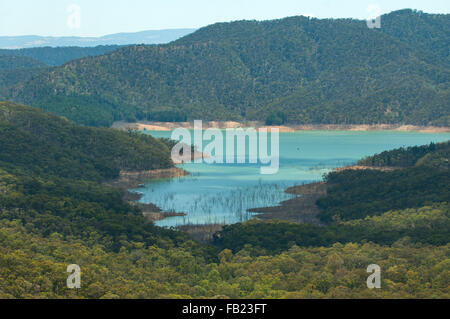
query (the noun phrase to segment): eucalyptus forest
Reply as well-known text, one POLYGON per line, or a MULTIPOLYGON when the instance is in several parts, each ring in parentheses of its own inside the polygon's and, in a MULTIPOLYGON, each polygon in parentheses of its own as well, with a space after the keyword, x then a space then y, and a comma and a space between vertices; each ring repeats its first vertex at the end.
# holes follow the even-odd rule
MULTIPOLYGON (((450 293, 450 107, 449 14, 432 14, 406 9, 382 15, 383 28, 370 29, 362 19, 322 19, 300 16, 265 21, 247 20, 212 24, 166 44, 12 49, 0 49, 0 299, 303 299, 382 298, 449 299, 450 293), (156 223, 162 218, 184 217, 185 212, 168 210, 142 200, 144 192, 153 193, 152 184, 168 180, 167 171, 187 175, 185 163, 175 163, 171 153, 176 141, 146 132, 149 127, 161 134, 197 119, 230 122, 240 128, 247 123, 293 130, 298 125, 335 125, 342 130, 329 133, 342 140, 354 138, 361 148, 367 140, 364 136, 351 137, 347 127, 388 125, 398 130, 391 134, 409 134, 412 126, 417 134, 436 133, 440 141, 403 145, 384 150, 354 160, 349 152, 345 165, 312 165, 313 161, 334 161, 332 150, 319 150, 317 158, 310 158, 299 147, 287 164, 309 176, 322 172, 318 180, 305 177, 279 196, 291 196, 289 200, 263 208, 273 215, 258 212, 241 222, 161 227, 156 223), (80 265, 83 283, 79 289, 67 288, 67 265, 80 265), (382 270, 381 289, 367 288, 368 266, 376 263, 382 270), (287 209, 313 217, 298 223, 302 216, 289 217, 287 209)), ((226 187, 227 165, 223 166, 223 184, 207 187, 226 187)), ((314 139, 306 134, 300 142, 314 144, 314 139)), ((244 187, 247 171, 241 170, 244 187)), ((241 214, 258 211, 252 207, 241 214)), ((211 215, 222 213, 211 208, 211 215)), ((211 174, 207 169, 197 174, 211 174)))

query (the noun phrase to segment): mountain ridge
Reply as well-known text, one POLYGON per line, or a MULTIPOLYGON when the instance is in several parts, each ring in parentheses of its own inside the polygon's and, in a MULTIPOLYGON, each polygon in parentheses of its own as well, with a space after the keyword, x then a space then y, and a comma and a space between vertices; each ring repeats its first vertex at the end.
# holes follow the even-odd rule
MULTIPOLYGON (((427 51, 416 43, 427 37, 410 26, 427 26, 439 34, 450 26, 449 15, 432 15, 410 10, 402 10, 383 16, 386 31, 368 28, 364 21, 352 19, 313 19, 301 16, 267 21, 240 21, 229 23, 220 23, 205 27, 172 43, 155 46, 128 46, 95 58, 85 58, 65 64, 16 87, 10 95, 11 99, 36 106, 83 124, 109 126, 114 120, 155 120, 155 114, 174 113, 190 120, 197 118, 208 120, 265 120, 279 113, 281 122, 301 124, 405 124, 449 126, 448 102, 450 98, 448 56, 441 52, 427 51), (401 16, 403 22, 392 26, 388 23, 393 16, 401 16), (408 42, 395 36, 396 32, 407 35, 408 42), (411 35, 416 35, 418 39, 411 39, 411 35)), ((448 44, 448 37, 441 39, 448 44)))

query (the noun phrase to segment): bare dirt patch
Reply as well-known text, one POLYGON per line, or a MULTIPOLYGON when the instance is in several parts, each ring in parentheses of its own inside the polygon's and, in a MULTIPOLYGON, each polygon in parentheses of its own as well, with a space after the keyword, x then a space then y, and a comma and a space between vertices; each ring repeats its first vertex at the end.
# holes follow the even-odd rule
MULTIPOLYGON (((214 128, 224 129, 229 128, 247 128, 252 127, 256 129, 261 128, 265 128, 269 129, 274 128, 278 128, 280 132, 315 131, 315 130, 360 131, 379 131, 384 130, 403 131, 411 131, 425 133, 443 133, 450 132, 450 127, 423 126, 413 125, 391 124, 352 124, 346 125, 338 124, 294 125, 268 126, 264 123, 259 121, 247 121, 243 122, 229 121, 203 121, 202 125, 203 129, 214 128)), ((134 130, 161 131, 169 131, 178 128, 194 129, 193 122, 149 122, 143 121, 138 123, 115 122, 112 126, 113 128, 125 130, 129 129, 134 130)))

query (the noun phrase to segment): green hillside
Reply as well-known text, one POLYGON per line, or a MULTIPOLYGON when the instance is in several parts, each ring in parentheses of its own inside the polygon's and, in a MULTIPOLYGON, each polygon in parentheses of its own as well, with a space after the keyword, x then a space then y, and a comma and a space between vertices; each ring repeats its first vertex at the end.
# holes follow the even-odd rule
POLYGON ((69 61, 79 59, 84 57, 101 55, 116 50, 122 46, 116 45, 105 45, 107 46, 85 47, 41 47, 21 49, 0 49, 0 55, 7 56, 27 57, 39 61, 44 64, 50 66, 59 66, 69 61))
MULTIPOLYGON (((45 71, 46 69, 42 67, 33 68, 21 67, 16 68, 6 68, 0 71, 0 101, 7 100, 14 88, 21 83, 27 82, 34 77, 45 71)), ((34 61, 28 65, 35 65, 34 61)), ((21 64, 22 66, 25 64, 21 64)))
POLYGON ((44 63, 31 57, 9 54, 3 55, 2 50, 0 50, 0 101, 7 99, 14 87, 20 83, 27 82, 35 76, 45 71, 49 67, 44 63))
POLYGON ((133 121, 137 119, 155 120, 161 112, 169 114, 168 119, 265 120, 277 113, 289 123, 336 123, 340 124, 379 123, 399 123, 448 125, 449 115, 448 111, 450 70, 448 52, 449 16, 429 14, 404 9, 384 16, 381 29, 369 29, 364 21, 349 19, 312 19, 301 16, 269 21, 242 21, 210 25, 170 44, 155 46, 138 46, 126 47, 105 55, 73 61, 44 73, 16 87, 10 94, 11 99, 33 105, 66 117, 78 123, 93 125, 110 125, 114 120, 123 119, 133 121))
POLYGON ((385 166, 388 161, 392 167, 402 167, 393 171, 370 170, 346 170, 331 172, 325 178, 327 194, 318 199, 319 217, 326 226, 299 224, 282 221, 251 221, 240 224, 226 226, 222 232, 216 234, 215 241, 217 245, 237 252, 250 243, 255 249, 256 254, 278 253, 287 249, 294 244, 303 247, 332 245, 337 242, 343 243, 356 242, 371 242, 383 245, 392 245, 401 240, 411 244, 445 245, 449 243, 450 223, 450 207, 448 201, 450 197, 450 168, 448 164, 450 143, 446 142, 383 152, 360 161, 360 165, 385 166), (448 165, 441 165, 444 161, 448 165))
POLYGON ((373 166, 378 167, 398 167, 402 168, 409 167, 417 167, 424 166, 437 168, 443 170, 450 170, 450 165, 449 161, 450 157, 450 141, 436 144, 432 143, 428 145, 408 147, 409 148, 401 148, 376 154, 363 159, 358 162, 359 165, 373 166))
MULTIPOLYGON (((337 201, 329 208, 331 213, 342 216, 324 227, 273 221, 253 221, 229 226, 216 236, 215 245, 200 245, 181 232, 157 227, 145 221, 141 211, 135 206, 123 201, 122 191, 105 185, 103 181, 117 176, 118 171, 170 167, 169 150, 164 141, 141 135, 109 129, 78 126, 66 120, 34 108, 8 103, 0 103, 0 298, 306 298, 448 298, 449 208, 439 195, 447 192, 449 179, 444 179, 440 189, 432 188, 421 193, 436 195, 427 206, 410 207, 393 210, 392 198, 379 198, 381 210, 373 215, 368 204, 377 194, 362 201, 358 216, 345 221, 347 209, 353 210, 353 202, 337 201), (383 268, 382 289, 367 289, 366 282, 367 277, 366 266, 375 262, 383 268), (80 289, 73 290, 66 287, 67 265, 75 263, 82 267, 82 284, 80 289)), ((344 198, 363 185, 364 173, 360 183, 351 183, 343 188, 344 198)), ((444 171, 421 165, 422 175, 433 176, 444 171)), ((406 198, 404 189, 394 182, 390 189, 399 198, 406 198)), ((386 179, 379 179, 376 189, 386 187, 386 179)), ((430 154, 435 157, 434 151, 426 151, 422 158, 430 154)))
POLYGON ((166 240, 173 244, 183 235, 167 231, 146 223, 139 209, 123 201, 123 190, 105 186, 104 182, 118 177, 120 171, 133 171, 172 167, 169 148, 162 140, 158 140, 146 135, 140 135, 109 129, 77 126, 66 120, 34 108, 2 102, 0 108, 0 220, 18 220, 27 225, 27 230, 41 236, 47 237, 56 232, 65 238, 74 238, 104 245, 106 249, 112 250, 119 249, 125 241, 139 240, 147 244, 154 244, 161 240, 166 240))

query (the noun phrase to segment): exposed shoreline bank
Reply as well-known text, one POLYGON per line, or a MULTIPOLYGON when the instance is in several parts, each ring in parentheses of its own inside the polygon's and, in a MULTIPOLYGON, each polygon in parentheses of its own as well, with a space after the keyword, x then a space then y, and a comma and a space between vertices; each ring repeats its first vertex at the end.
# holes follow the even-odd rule
POLYGON ((190 175, 187 171, 177 167, 171 167, 173 168, 142 171, 121 171, 119 176, 117 179, 107 182, 108 185, 122 189, 124 192, 124 200, 131 204, 139 207, 142 211, 145 218, 148 222, 151 222, 164 219, 168 217, 177 216, 185 216, 185 213, 171 212, 163 212, 160 208, 153 204, 146 204, 138 203, 138 200, 143 196, 141 194, 128 191, 133 188, 137 188, 142 184, 150 180, 159 179, 180 177, 190 175))
MULTIPOLYGON (((274 126, 270 126, 266 125, 262 122, 254 121, 243 122, 227 121, 205 121, 202 123, 203 129, 214 128, 224 129, 229 128, 246 128, 250 127, 257 128, 278 128, 280 132, 316 131, 318 130, 331 131, 389 131, 408 132, 431 133, 450 133, 450 127, 424 126, 413 125, 393 124, 351 124, 347 125, 337 124, 286 125, 274 126)), ((193 122, 152 122, 142 121, 137 123, 115 122, 112 126, 112 128, 127 130, 127 129, 145 131, 170 131, 176 128, 181 128, 194 129, 193 122)))

